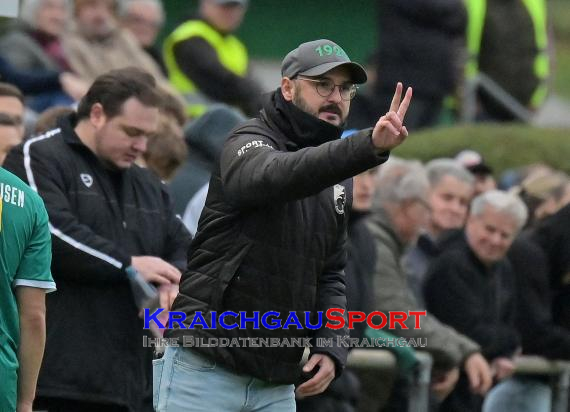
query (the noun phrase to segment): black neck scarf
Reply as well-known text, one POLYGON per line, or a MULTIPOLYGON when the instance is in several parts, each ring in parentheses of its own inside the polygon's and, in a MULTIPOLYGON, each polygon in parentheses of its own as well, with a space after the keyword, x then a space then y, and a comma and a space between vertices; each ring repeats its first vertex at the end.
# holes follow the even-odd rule
POLYGON ((293 144, 287 147, 293 150, 310 147, 318 146, 323 143, 339 139, 343 131, 343 129, 320 119, 312 115, 301 110, 292 103, 284 99, 280 87, 275 92, 271 93, 263 106, 265 112, 267 116, 276 126, 293 144))

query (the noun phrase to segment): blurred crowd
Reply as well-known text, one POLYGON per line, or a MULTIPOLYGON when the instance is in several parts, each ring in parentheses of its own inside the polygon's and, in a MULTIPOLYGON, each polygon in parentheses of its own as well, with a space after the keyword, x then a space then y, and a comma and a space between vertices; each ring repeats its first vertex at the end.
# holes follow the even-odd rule
MULTIPOLYGON (((515 374, 515 359, 522 354, 570 361, 570 177, 546 164, 532 164, 497 175, 481 153, 465 150, 445 159, 434 159, 427 163, 393 157, 385 164, 354 177, 353 202, 350 216, 346 278, 349 311, 429 311, 420 330, 398 328, 389 332, 398 337, 426 337, 433 362, 430 408, 435 411, 549 411, 552 397, 548 378, 515 374)), ((235 35, 248 9, 248 0, 199 0, 196 13, 173 30, 160 46, 156 42, 166 18, 161 0, 22 0, 20 18, 10 23, 0 41, 0 166, 13 148, 65 127, 63 122, 73 118, 94 81, 111 70, 134 66, 155 78, 158 97, 158 130, 149 135, 135 162, 155 173, 165 185, 172 202, 172 213, 179 216, 193 237, 206 200, 211 173, 217 168, 223 143, 233 127, 258 113, 263 100, 261 81, 253 76, 246 46, 235 35)), ((396 82, 414 86, 414 94, 406 122, 409 132, 438 125, 445 117, 460 120, 468 113, 476 121, 521 121, 521 111, 531 113, 541 107, 547 95, 552 54, 545 0, 471 0, 467 1, 383 0, 378 2, 379 46, 368 62, 369 82, 360 89, 352 104, 345 130, 372 127, 388 109, 396 82)), ((363 391, 356 372, 348 369, 324 394, 298 401, 299 411, 353 411, 375 402, 363 391)), ((415 362, 401 369, 383 411, 407 411, 415 362)), ((77 398, 82 394, 50 392, 52 376, 41 375, 39 387, 47 395, 77 398)), ((350 332, 361 339, 374 332, 363 327, 350 332)), ((155 218, 158 227, 166 218, 155 218)))

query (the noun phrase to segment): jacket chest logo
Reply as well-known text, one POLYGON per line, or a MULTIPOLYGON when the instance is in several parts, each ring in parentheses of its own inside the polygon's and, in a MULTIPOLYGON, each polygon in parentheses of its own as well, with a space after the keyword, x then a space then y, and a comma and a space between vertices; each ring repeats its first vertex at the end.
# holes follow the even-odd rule
POLYGON ((84 184, 87 188, 90 188, 92 186, 93 182, 93 177, 90 175, 85 173, 81 173, 80 176, 81 179, 84 184))
POLYGON ((335 211, 339 214, 344 214, 345 207, 346 201, 346 193, 345 188, 343 185, 337 184, 333 186, 334 199, 335 211))

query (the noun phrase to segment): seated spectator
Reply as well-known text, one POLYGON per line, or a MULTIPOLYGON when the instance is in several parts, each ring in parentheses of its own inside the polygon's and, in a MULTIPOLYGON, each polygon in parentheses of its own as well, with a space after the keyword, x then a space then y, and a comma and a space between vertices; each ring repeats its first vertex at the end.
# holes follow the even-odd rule
POLYGON ((0 56, 0 80, 15 85, 25 96, 29 97, 27 104, 32 110, 40 112, 49 107, 60 104, 64 105, 68 105, 81 99, 86 92, 88 85, 76 76, 68 72, 60 72, 49 70, 43 70, 21 71, 12 66, 9 61, 0 56))
POLYGON ((63 50, 61 42, 69 16, 70 7, 69 0, 23 0, 21 10, 21 22, 13 29, 0 39, 0 53, 17 69, 30 71, 35 70, 70 71, 70 66, 63 50))
POLYGON ((493 169, 483 161, 482 156, 477 152, 470 150, 464 150, 458 154, 454 159, 464 166, 468 171, 472 173, 475 178, 475 190, 474 197, 488 190, 493 190, 497 188, 497 184, 493 174, 493 169))
MULTIPOLYGON (((0 114, 1 114, 9 118, 11 123, 17 128, 20 141, 24 138, 25 131, 24 124, 24 97, 20 90, 11 84, 4 83, 0 83, 0 114)), ((8 122, 6 119, 4 123, 8 122)))
POLYGON ((409 248, 403 258, 403 264, 407 273, 410 285, 418 302, 424 307, 423 288, 427 269, 430 263, 441 251, 438 242, 446 231, 463 228, 474 189, 474 177, 453 159, 434 159, 426 165, 427 176, 430 184, 429 198, 429 204, 431 208, 430 218, 425 232, 420 235, 416 244, 409 248))
POLYGON ((172 127, 176 128, 177 133, 183 137, 184 132, 183 129, 188 121, 188 118, 185 114, 183 100, 178 96, 161 89, 157 89, 161 97, 160 101, 161 105, 160 110, 161 114, 168 118, 172 127))
POLYGON ((552 170, 542 169, 544 170, 528 175, 517 187, 513 188, 514 192, 519 194, 529 209, 529 215, 528 226, 532 226, 536 222, 555 213, 566 204, 570 202, 570 179, 566 174, 552 170))
POLYGON ((131 33, 118 26, 117 18, 119 5, 117 0, 75 0, 75 26, 69 34, 64 38, 64 48, 72 68, 80 77, 91 82, 98 76, 111 70, 135 66, 153 75, 161 88, 172 90, 157 64, 141 48, 131 33))
POLYGON ((509 259, 516 271, 517 301, 517 309, 516 324, 522 338, 522 344, 523 354, 537 355, 552 359, 559 359, 570 360, 570 330, 554 323, 552 311, 553 301, 556 291, 551 288, 550 284, 548 259, 543 249, 532 239, 533 233, 532 230, 515 240, 508 254, 509 259))
MULTIPOLYGON (((521 336, 522 350, 523 355, 533 355, 545 357, 551 359, 563 359, 570 360, 570 331, 554 323, 552 315, 552 293, 550 289, 548 273, 549 267, 543 250, 530 238, 529 233, 524 233, 515 240, 508 253, 508 258, 511 263, 516 274, 516 327, 521 336)), ((485 400, 483 408, 484 412, 501 412, 507 410, 515 410, 519 412, 550 412, 552 395, 550 387, 550 377, 537 375, 517 375, 503 381, 492 389, 485 400)))
MULTIPOLYGON (((522 197, 529 209, 529 224, 527 230, 514 241, 508 253, 508 257, 516 274, 516 326, 521 336, 523 354, 541 356, 550 359, 570 360, 570 331, 554 323, 552 310, 556 290, 551 289, 549 273, 549 263, 543 250, 537 242, 532 239, 532 235, 542 219, 547 216, 553 214, 570 201, 565 193, 569 186, 567 175, 545 168, 537 168, 521 182, 519 189, 522 197)), ((499 412, 513 408, 520 412, 550 412, 552 407, 551 402, 552 396, 549 377, 520 374, 498 384, 489 394, 484 403, 484 412, 499 412)))
POLYGON ((33 133, 34 136, 39 136, 50 130, 57 128, 60 117, 67 117, 75 111, 67 106, 55 106, 41 113, 37 119, 33 133))
POLYGON ((163 90, 157 89, 160 99, 159 107, 160 117, 157 131, 149 136, 145 153, 136 160, 140 166, 147 167, 159 176, 163 182, 169 182, 186 160, 188 153, 188 149, 183 137, 183 127, 186 121, 183 105, 177 98, 163 90))
MULTIPOLYGON (((519 335, 515 327, 515 279, 512 267, 506 255, 515 237, 527 219, 527 211, 522 201, 513 195, 494 190, 483 193, 474 199, 464 232, 464 236, 456 238, 446 246, 445 250, 429 267, 425 288, 425 298, 428 310, 442 321, 468 336, 479 344, 486 359, 492 363, 495 379, 501 380, 510 376, 514 370, 513 356, 521 349, 519 335)), ((442 411, 480 411, 482 399, 469 392, 467 378, 463 375, 455 391, 443 402, 442 411)))
POLYGON ((156 39, 164 23, 165 16, 161 0, 128 0, 123 4, 121 16, 121 23, 123 27, 131 32, 145 52, 159 65, 164 75, 168 74, 162 58, 162 53, 155 45, 156 39))
POLYGON ((188 149, 182 135, 176 127, 176 123, 171 122, 169 118, 162 114, 157 131, 149 136, 147 143, 147 148, 142 158, 145 166, 154 172, 165 182, 170 181, 179 167, 183 164, 187 157, 188 149))
MULTIPOLYGON (((425 172, 421 166, 414 163, 393 159, 381 167, 379 185, 370 220, 369 227, 373 237, 377 256, 373 279, 373 309, 387 313, 391 311, 415 311, 423 309, 414 296, 400 262, 405 247, 414 244, 422 228, 428 225, 430 214, 428 199, 430 186, 425 172)), ((427 349, 434 357, 434 383, 432 388, 439 399, 444 398, 455 386, 459 374, 458 369, 464 367, 475 393, 484 394, 491 385, 491 377, 488 365, 480 354, 480 348, 475 342, 442 323, 428 312, 421 322, 421 329, 414 328, 414 320, 410 317, 406 322, 407 330, 398 325, 390 332, 397 336, 408 338, 426 338, 428 343, 427 349)))
POLYGON ((2 165, 6 156, 11 149, 13 147, 17 145, 22 142, 22 137, 19 131, 19 127, 15 120, 10 116, 4 113, 0 113, 0 166, 2 165))
POLYGON ((61 38, 64 31, 69 10, 68 0, 27 0, 22 3, 22 22, 0 39, 0 77, 3 81, 15 84, 26 95, 26 106, 34 112, 40 112, 54 105, 70 105, 81 98, 89 86, 72 74, 61 45, 61 38))
POLYGON ((233 33, 241 24, 247 8, 248 0, 200 0, 197 16, 185 22, 174 30, 164 42, 164 56, 170 80, 176 89, 185 96, 188 103, 187 114, 195 118, 204 114, 209 106, 215 103, 224 103, 240 109, 247 115, 257 115, 262 87, 250 77, 247 49, 233 33))
POLYGON ((570 331, 570 232, 568 229, 570 226, 570 203, 561 209, 556 213, 538 224, 532 235, 532 239, 536 241, 545 253, 549 268, 549 280, 553 294, 552 299, 552 310, 554 322, 570 331))

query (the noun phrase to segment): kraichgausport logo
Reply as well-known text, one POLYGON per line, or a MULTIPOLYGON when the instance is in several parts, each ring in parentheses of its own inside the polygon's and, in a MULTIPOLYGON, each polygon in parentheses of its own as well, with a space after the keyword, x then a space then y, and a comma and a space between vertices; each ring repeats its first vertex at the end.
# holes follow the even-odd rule
POLYGON ((294 311, 282 314, 276 311, 270 311, 263 313, 257 311, 250 313, 243 311, 238 312, 230 311, 221 312, 211 311, 205 314, 200 311, 195 312, 188 318, 185 312, 174 311, 168 312, 168 317, 164 322, 159 318, 165 309, 157 309, 152 312, 147 307, 144 311, 144 328, 148 330, 153 322, 158 329, 170 329, 174 328, 187 329, 199 328, 204 329, 214 329, 218 328, 229 329, 258 329, 262 328, 270 330, 291 328, 315 330, 324 327, 335 330, 344 328, 353 329, 355 324, 365 322, 371 329, 382 329, 386 327, 390 329, 410 329, 405 323, 411 317, 414 321, 414 329, 421 329, 421 317, 426 315, 426 311, 392 311, 387 314, 377 311, 366 314, 360 311, 348 311, 338 308, 332 308, 323 313, 322 311, 315 312, 307 311, 299 313, 294 311))

